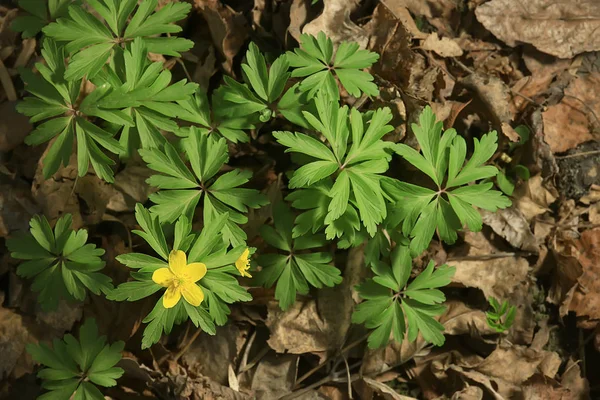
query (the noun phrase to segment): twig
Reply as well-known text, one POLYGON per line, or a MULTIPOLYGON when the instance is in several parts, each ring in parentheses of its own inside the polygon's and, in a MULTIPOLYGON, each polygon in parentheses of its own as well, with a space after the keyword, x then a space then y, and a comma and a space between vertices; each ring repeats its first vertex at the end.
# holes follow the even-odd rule
MULTIPOLYGON (((193 343, 203 331, 202 329, 198 328, 197 328, 190 340, 186 343, 184 347, 173 357, 173 361, 178 361, 185 353, 193 343)), ((159 364, 163 364, 161 363, 165 361, 165 358, 168 358, 168 355, 164 357, 163 358, 159 364)))
MULTIPOLYGON (((296 381, 295 387, 298 387, 299 384, 311 376, 329 362, 333 359, 333 356, 328 358, 310 370, 302 376, 296 381)), ((335 355, 336 359, 340 355, 350 350, 363 342, 368 337, 368 333, 366 335, 355 341, 343 348, 335 355)))
POLYGON ((555 156, 556 159, 565 159, 574 158, 578 157, 583 156, 595 155, 600 154, 600 150, 593 150, 595 151, 590 151, 582 152, 574 154, 567 155, 563 156, 555 156))

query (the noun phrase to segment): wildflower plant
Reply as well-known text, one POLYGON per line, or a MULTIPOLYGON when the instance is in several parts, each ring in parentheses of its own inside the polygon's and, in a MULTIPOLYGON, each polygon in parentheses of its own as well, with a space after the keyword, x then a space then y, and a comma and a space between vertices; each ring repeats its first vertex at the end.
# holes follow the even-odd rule
POLYGON ((147 323, 142 340, 142 348, 146 348, 157 342, 163 333, 169 334, 175 324, 180 324, 189 319, 197 327, 210 334, 215 334, 215 325, 225 325, 230 311, 228 305, 235 302, 251 300, 251 296, 240 285, 236 277, 247 273, 249 249, 244 245, 231 248, 222 238, 222 232, 229 218, 228 212, 223 214, 211 221, 200 233, 192 232, 191 222, 186 216, 182 216, 175 222, 172 246, 168 245, 161 225, 157 216, 153 215, 138 203, 136 207, 136 219, 142 230, 132 231, 143 238, 157 256, 140 253, 129 253, 118 256, 117 260, 133 270, 131 274, 133 280, 121 284, 109 295, 109 299, 117 301, 137 301, 159 292, 162 294, 152 311, 142 322, 147 323))
POLYGON ((105 398, 98 387, 111 387, 116 385, 116 380, 123 376, 124 370, 116 365, 122 358, 121 352, 124 347, 124 342, 120 341, 107 345, 105 336, 98 336, 98 330, 95 319, 87 319, 82 325, 79 331, 79 340, 69 334, 65 335, 63 340, 55 339, 51 347, 43 343, 27 345, 27 350, 34 360, 45 367, 36 375, 43 380, 42 387, 49 391, 38 398, 43 400, 56 399, 78 399, 101 400, 105 398))
POLYGON ((104 250, 87 242, 89 233, 84 229, 72 230, 72 217, 69 213, 58 219, 53 230, 45 216, 35 216, 30 221, 30 231, 11 238, 6 242, 13 258, 24 260, 17 269, 17 274, 24 278, 33 278, 32 290, 38 293, 38 301, 44 310, 54 310, 58 307, 59 299, 85 301, 87 290, 96 295, 109 293, 113 288, 112 279, 100 272, 106 264, 100 257, 104 254, 104 250))
MULTIPOLYGON (((469 158, 466 141, 452 128, 445 131, 428 106, 412 126, 420 149, 387 141, 384 136, 393 130, 390 108, 358 109, 339 104, 341 98, 378 96, 374 77, 367 70, 380 56, 348 41, 337 46, 323 34, 301 36, 300 47, 272 59, 251 42, 241 67, 243 83, 226 76, 222 86, 209 93, 184 79, 173 83, 173 74, 160 62, 150 62, 149 53, 178 57, 193 46, 192 41, 174 36, 192 6, 184 2, 169 2, 157 10, 158 0, 87 0, 73 2, 60 0, 34 12, 29 2, 22 3, 36 18, 15 23, 25 35, 35 34, 46 21, 56 20, 43 27, 42 62, 35 64, 37 72, 21 71, 29 95, 17 108, 37 125, 25 142, 33 146, 51 141, 42 165, 46 179, 68 163, 75 148, 79 177, 86 174, 90 165, 101 179, 112 183, 115 170, 138 153, 154 173, 147 181, 154 189, 149 210, 137 203, 135 217, 140 229, 132 231, 145 242, 133 252, 115 258, 130 271, 130 279, 113 289, 109 278, 101 274, 103 251, 88 243, 86 230, 72 231, 70 217, 59 218, 53 230, 46 218, 34 217, 29 234, 8 240, 14 258, 26 260, 16 272, 33 281, 43 307, 53 308, 60 297, 84 301, 88 290, 114 301, 138 301, 150 297, 156 304, 144 320, 142 348, 148 348, 176 326, 187 321, 208 334, 216 334, 216 326, 226 324, 231 304, 252 300, 243 284, 275 287, 275 298, 283 310, 289 308, 300 294, 341 283, 342 274, 335 264, 335 250, 365 244, 365 257, 372 276, 355 288, 363 301, 356 307, 352 320, 374 330, 369 338, 369 347, 383 347, 390 339, 415 341, 418 335, 437 346, 444 343, 443 326, 437 319, 445 310, 442 288, 450 282, 455 269, 430 263, 420 274, 413 274, 412 259, 426 249, 435 236, 448 243, 454 243, 462 229, 481 230, 482 224, 477 208, 493 211, 511 204, 490 182, 499 170, 487 164, 498 148, 495 131, 476 139, 469 158), (260 254, 255 263, 245 227, 250 211, 268 204, 267 197, 251 186, 251 171, 229 167, 229 148, 251 141, 250 130, 266 139, 273 137, 278 144, 268 148, 292 154, 284 200, 274 205, 271 224, 260 227, 260 254), (432 180, 425 187, 400 181, 390 163, 398 155, 432 180)), ((91 382, 109 387, 121 375, 113 366, 122 347, 106 347, 86 321, 78 342, 67 334, 64 341, 55 341, 54 349, 30 347, 35 359, 56 370, 42 374, 58 398, 101 398, 91 382)))

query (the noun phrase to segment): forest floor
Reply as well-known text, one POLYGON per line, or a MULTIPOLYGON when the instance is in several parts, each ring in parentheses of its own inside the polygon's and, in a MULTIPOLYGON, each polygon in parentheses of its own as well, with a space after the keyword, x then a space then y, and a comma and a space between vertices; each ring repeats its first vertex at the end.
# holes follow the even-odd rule
MULTIPOLYGON (((477 233, 464 232, 454 246, 435 242, 422 258, 455 266, 457 271, 447 292, 447 310, 439 321, 445 326, 446 343, 438 348, 419 340, 368 351, 364 328, 349 323, 356 298, 353 287, 363 265, 363 247, 338 253, 335 260, 344 277, 343 284, 303 296, 285 313, 276 305, 273 289, 249 288, 254 301, 233 306, 229 323, 212 336, 197 333, 190 323, 182 325, 149 350, 140 350, 142 321, 155 300, 115 304, 93 295, 83 304, 61 303, 58 312, 41 312, 27 281, 16 276, 16 265, 3 242, 17 230, 27 229, 32 214, 43 213, 51 220, 70 212, 76 226, 88 228, 91 240, 106 250, 107 272, 121 282, 128 271, 114 259, 131 247, 135 202, 146 202, 151 189, 145 181, 151 172, 140 160, 121 165, 111 186, 90 173, 78 179, 75 164, 62 168, 49 181, 42 178, 40 159, 47 146, 29 147, 22 141, 33 128, 27 118, 15 112, 15 105, 25 94, 18 70, 40 60, 38 39, 23 39, 9 28, 19 9, 6 1, 0 11, 0 399, 32 399, 41 393, 36 366, 25 350, 26 343, 49 340, 76 329, 84 317, 94 316, 109 340, 125 340, 124 358, 119 365, 126 371, 117 386, 104 391, 110 399, 374 399, 600 399, 600 80, 600 7, 599 2, 538 0, 317 0, 193 0, 192 14, 183 22, 183 35, 196 43, 181 59, 164 59, 175 77, 188 77, 210 92, 228 75, 240 78, 240 65, 249 41, 255 41, 263 51, 278 54, 296 47, 301 33, 325 31, 336 43, 349 39, 381 55, 370 71, 381 90, 379 98, 360 98, 362 108, 390 106, 395 130, 386 139, 416 146, 410 126, 424 106, 430 104, 441 121, 469 139, 495 128, 499 133, 499 149, 492 161, 513 181, 512 207, 483 215, 484 229, 477 233), (513 327, 505 334, 498 334, 485 322, 490 297, 506 300, 518 308, 513 327), (527 141, 520 142, 519 125, 531 132, 527 141), (523 180, 515 166, 527 167, 530 177, 523 180)), ((265 132, 253 131, 250 144, 230 144, 230 164, 254 171, 252 186, 273 197, 282 191, 283 150, 274 151, 265 132)), ((266 222, 264 211, 252 212, 245 228, 251 245, 259 247, 258 228, 266 222)), ((391 166, 408 180, 414 171, 407 163, 395 162, 391 166)))

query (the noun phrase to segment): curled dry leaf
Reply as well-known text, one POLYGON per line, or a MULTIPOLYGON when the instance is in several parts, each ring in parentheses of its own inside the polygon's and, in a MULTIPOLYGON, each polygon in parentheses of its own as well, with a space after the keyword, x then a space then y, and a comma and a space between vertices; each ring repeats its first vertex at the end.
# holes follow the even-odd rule
POLYGON ((350 41, 358 43, 361 48, 366 48, 368 41, 368 37, 364 29, 352 22, 350 18, 350 13, 355 9, 358 4, 358 0, 323 0, 324 9, 321 15, 303 27, 303 33, 310 34, 316 36, 319 32, 323 32, 335 43, 339 43, 345 41, 350 41))
POLYGON ((585 76, 579 77, 571 82, 565 91, 565 96, 559 104, 549 106, 547 111, 543 112, 544 130, 544 139, 554 153, 561 153, 573 148, 584 142, 594 139, 593 133, 600 130, 600 94, 597 89, 600 85, 600 72, 595 72, 585 76))
POLYGON ((510 46, 515 46, 521 43, 527 43, 531 44, 541 51, 562 58, 570 58, 582 52, 600 50, 600 36, 596 34, 600 28, 600 3, 587 0, 575 0, 560 2, 553 0, 532 0, 525 2, 518 0, 493 0, 479 6, 475 11, 477 19, 487 29, 510 46))
POLYGON ((421 46, 425 50, 432 51, 440 56, 445 57, 458 57, 463 55, 463 51, 457 42, 450 38, 446 37, 440 38, 437 33, 433 32, 424 41, 421 46))
POLYGON ((492 228, 492 230, 505 239, 514 247, 525 251, 529 251, 535 253, 539 252, 539 244, 537 239, 532 232, 528 222, 520 210, 514 207, 504 209, 500 209, 494 213, 484 210, 480 210, 483 222, 492 228))

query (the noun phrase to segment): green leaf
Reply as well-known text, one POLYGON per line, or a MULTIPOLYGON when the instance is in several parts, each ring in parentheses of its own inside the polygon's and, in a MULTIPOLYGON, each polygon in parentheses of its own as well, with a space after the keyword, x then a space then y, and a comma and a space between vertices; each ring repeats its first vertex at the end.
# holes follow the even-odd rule
POLYGON ((334 47, 332 41, 321 31, 316 37, 306 34, 300 36, 300 48, 286 54, 289 65, 293 68, 291 76, 296 77, 306 77, 301 83, 299 87, 301 91, 308 92, 310 98, 314 97, 318 92, 322 91, 335 99, 339 98, 339 91, 332 72, 336 74, 342 85, 352 96, 359 97, 363 93, 374 96, 378 95, 379 91, 373 82, 373 77, 362 69, 370 67, 380 57, 375 53, 364 50, 359 50, 358 44, 345 42, 340 44, 334 56, 334 47))
POLYGON ((123 374, 124 370, 115 366, 121 359, 124 342, 117 342, 111 345, 105 344, 106 338, 98 336, 98 330, 94 319, 87 319, 81 327, 79 341, 70 335, 65 335, 63 340, 55 339, 52 348, 42 343, 38 344, 28 344, 27 351, 34 360, 46 367, 38 373, 38 377, 44 380, 43 387, 51 391, 44 394, 39 398, 52 399, 78 398, 85 399, 102 399, 103 397, 98 389, 94 384, 106 387, 115 386, 117 381, 123 374))
POLYGON ((262 254, 257 261, 262 268, 255 277, 255 282, 266 287, 272 287, 276 282, 275 297, 279 302, 280 307, 285 310, 295 302, 296 293, 307 294, 310 285, 317 288, 325 286, 331 287, 342 282, 339 269, 331 265, 332 258, 330 254, 322 252, 297 253, 298 250, 310 249, 324 245, 325 241, 321 235, 308 234, 296 239, 292 239, 293 231, 293 214, 285 203, 281 202, 275 205, 273 215, 275 230, 269 226, 262 227, 261 233, 267 242, 272 246, 287 253, 286 255, 278 254, 262 254))

